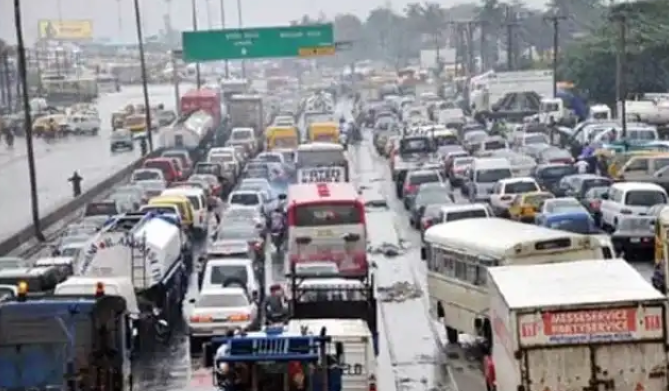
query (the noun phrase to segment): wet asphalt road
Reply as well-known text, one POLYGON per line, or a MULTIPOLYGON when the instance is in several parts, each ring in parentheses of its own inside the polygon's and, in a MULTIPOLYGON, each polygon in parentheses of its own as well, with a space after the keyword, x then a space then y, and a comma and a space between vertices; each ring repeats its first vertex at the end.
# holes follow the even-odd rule
MULTIPOLYGON (((112 113, 130 103, 137 104, 143 103, 142 89, 138 86, 124 86, 121 92, 100 96, 97 105, 103 127, 98 136, 78 136, 46 143, 43 139, 35 139, 34 145, 40 213, 44 215, 68 201, 72 196, 71 184, 67 180, 76 169, 83 178, 82 187, 84 192, 118 171, 138 158, 140 153, 137 147, 134 152, 120 152, 112 154, 109 150, 109 139, 111 131, 111 117, 112 113)), ((17 138, 12 150, 3 144, 0 146, 0 212, 4 222, 0 226, 0 241, 31 223, 30 191, 25 138, 17 138)), ((149 87, 151 106, 162 102, 167 109, 173 109, 175 104, 172 85, 154 85, 149 87)), ((188 86, 182 86, 182 91, 186 91, 188 86)))

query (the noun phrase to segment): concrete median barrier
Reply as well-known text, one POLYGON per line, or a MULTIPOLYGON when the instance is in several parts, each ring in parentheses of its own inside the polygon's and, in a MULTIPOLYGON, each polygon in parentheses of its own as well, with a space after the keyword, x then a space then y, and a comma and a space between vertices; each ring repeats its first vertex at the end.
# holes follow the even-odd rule
MULTIPOLYGON (((40 219, 42 230, 45 230, 84 207, 88 203, 94 200, 127 178, 137 168, 141 167, 146 159, 148 159, 160 156, 162 150, 156 150, 146 156, 135 161, 113 175, 99 183, 85 192, 80 196, 48 213, 40 219)), ((35 238, 34 225, 30 224, 8 238, 0 242, 0 254, 4 256, 35 238)))

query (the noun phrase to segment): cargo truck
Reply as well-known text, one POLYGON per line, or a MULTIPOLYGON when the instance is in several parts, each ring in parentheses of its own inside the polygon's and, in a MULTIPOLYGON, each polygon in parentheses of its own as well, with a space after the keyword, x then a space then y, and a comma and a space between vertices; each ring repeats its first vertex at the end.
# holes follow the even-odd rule
POLYGON ((488 283, 491 287, 489 308, 494 343, 491 356, 487 357, 484 365, 487 389, 503 391, 613 390, 628 391, 666 391, 669 384, 667 377, 667 336, 665 323, 667 298, 656 290, 631 266, 623 260, 594 260, 552 264, 496 267, 488 269, 488 283))

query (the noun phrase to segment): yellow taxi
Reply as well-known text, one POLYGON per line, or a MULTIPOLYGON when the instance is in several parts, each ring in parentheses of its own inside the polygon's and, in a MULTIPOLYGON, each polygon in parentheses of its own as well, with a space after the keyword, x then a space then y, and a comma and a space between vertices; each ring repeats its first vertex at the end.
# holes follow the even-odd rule
POLYGON ((315 122, 309 125, 308 133, 309 141, 314 142, 326 142, 339 143, 339 127, 337 123, 333 122, 315 122))
POLYGON ((194 211, 192 205, 186 196, 171 195, 167 196, 160 196, 151 198, 148 203, 149 206, 176 206, 179 212, 182 223, 185 228, 192 230, 194 221, 194 211))
POLYGON ((147 130, 146 121, 146 116, 143 114, 133 114, 126 116, 124 120, 123 127, 129 130, 134 133, 139 132, 143 132, 147 130))
POLYGON ((297 129, 292 126, 272 126, 267 128, 265 134, 266 138, 267 148, 269 150, 276 148, 296 148, 299 144, 299 134, 297 129))
POLYGON ((545 200, 554 198, 553 194, 549 192, 531 192, 517 195, 509 208, 509 215, 512 220, 524 222, 534 222, 535 216, 541 208, 545 200))

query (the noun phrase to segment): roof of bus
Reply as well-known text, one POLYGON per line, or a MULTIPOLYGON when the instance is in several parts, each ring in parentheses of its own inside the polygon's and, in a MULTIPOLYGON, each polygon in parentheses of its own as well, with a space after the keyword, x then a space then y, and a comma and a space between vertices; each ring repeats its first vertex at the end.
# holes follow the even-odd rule
POLYGON ((342 145, 334 143, 320 142, 311 142, 313 143, 303 144, 299 145, 297 151, 323 150, 332 150, 343 151, 344 149, 342 145))
POLYGON ((502 257, 511 251, 517 246, 530 242, 553 240, 563 238, 588 238, 583 235, 542 227, 535 225, 516 222, 500 218, 490 218, 484 219, 476 218, 474 219, 465 219, 436 225, 428 229, 425 234, 425 240, 430 243, 464 250, 472 249, 482 254, 493 256, 502 257), (486 240, 480 240, 483 235, 486 240))
POLYGON ((317 183, 299 184, 291 185, 288 190, 288 200, 289 204, 296 203, 301 203, 319 201, 353 201, 359 199, 359 195, 354 185, 350 183, 343 182, 341 183, 317 183))

